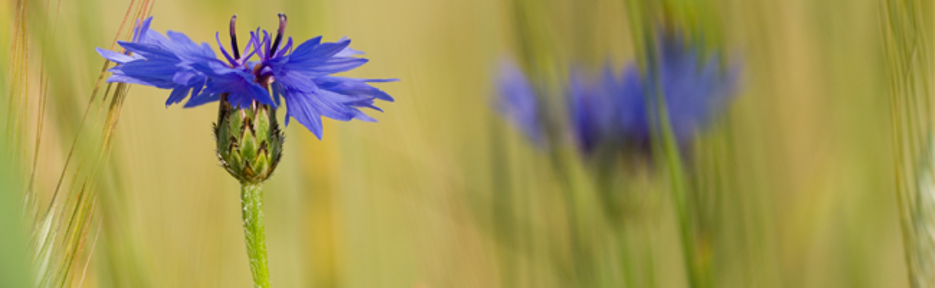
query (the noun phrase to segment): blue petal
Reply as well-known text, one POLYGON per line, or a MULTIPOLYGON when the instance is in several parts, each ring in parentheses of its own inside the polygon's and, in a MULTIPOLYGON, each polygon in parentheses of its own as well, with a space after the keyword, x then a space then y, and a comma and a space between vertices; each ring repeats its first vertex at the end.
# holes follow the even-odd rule
POLYGON ((193 90, 192 94, 197 96, 191 97, 188 102, 184 106, 184 108, 190 108, 198 106, 216 101, 219 101, 220 97, 219 98, 220 94, 214 93, 206 93, 207 89, 201 90, 201 92, 196 94, 193 90))
POLYGON ((134 33, 132 37, 133 40, 138 42, 143 40, 145 39, 140 39, 141 36, 146 36, 146 35, 149 30, 150 24, 153 18, 153 16, 151 16, 146 19, 137 25, 134 29, 134 33))
MULTIPOLYGON (((353 49, 349 47, 345 47, 343 50, 333 56, 338 57, 347 57, 359 55, 363 55, 365 53, 364 52, 353 49)), ((341 38, 338 42, 347 41, 345 40, 349 41, 347 36, 341 38)))
POLYGON ((110 61, 121 64, 127 62, 135 60, 133 57, 120 53, 109 50, 107 50, 100 48, 95 48, 99 55, 110 61))
POLYGON ((543 144, 544 136, 542 129, 539 113, 539 104, 537 95, 533 87, 519 67, 513 61, 503 60, 500 66, 500 74, 497 85, 499 96, 497 99, 497 109, 519 129, 528 138, 533 142, 537 144, 543 144))
POLYGON ((349 47, 347 47, 338 53, 333 56, 338 57, 348 57, 365 54, 364 52, 353 49, 349 47))
POLYGON ((369 108, 380 112, 384 112, 382 109, 374 105, 374 101, 372 99, 368 99, 368 100, 357 101, 348 103, 346 105, 354 107, 369 108))
POLYGON ((287 94, 285 97, 287 107, 286 122, 287 127, 289 123, 289 117, 295 118, 300 123, 313 133, 319 140, 322 138, 323 129, 322 127, 321 116, 310 101, 310 97, 306 97, 303 93, 296 91, 293 93, 287 94))
POLYGON ((173 76, 178 70, 175 64, 167 61, 149 60, 138 60, 125 63, 114 69, 114 72, 133 77, 143 77, 162 78, 171 80, 173 76))
POLYGON ((188 95, 191 90, 191 87, 183 86, 178 87, 174 88, 170 95, 165 104, 167 106, 181 102, 188 95))
POLYGON ((172 42, 169 48, 176 52, 177 55, 185 55, 183 56, 195 55, 199 56, 203 51, 200 46, 187 37, 185 34, 169 30, 166 34, 172 42))
MULTIPOLYGON (((346 40, 335 43, 327 43, 317 44, 320 40, 320 36, 305 42, 297 48, 287 57, 283 57, 286 63, 281 63, 282 67, 277 67, 273 70, 296 71, 300 71, 306 77, 314 77, 347 71, 360 66, 367 62, 367 59, 346 57, 333 57, 338 53, 345 49, 351 42, 346 40)), ((271 63, 276 67, 280 63, 271 63)))
POLYGON ((132 77, 124 75, 117 74, 113 74, 107 79, 106 83, 120 82, 118 83, 136 84, 148 86, 164 89, 174 87, 174 83, 160 79, 150 78, 140 78, 132 77))
POLYGON ((323 116, 337 120, 344 121, 348 121, 354 118, 355 114, 353 109, 343 104, 343 101, 340 101, 340 97, 335 95, 328 95, 333 93, 322 90, 318 90, 317 94, 309 95, 308 103, 315 107, 318 112, 323 116))
POLYGON ((316 46, 310 51, 306 53, 302 53, 294 52, 293 55, 299 55, 302 57, 322 59, 325 59, 333 57, 338 53, 342 51, 350 45, 350 40, 346 39, 341 41, 330 43, 322 43, 316 46))
POLYGON ((273 92, 273 97, 277 105, 281 105, 280 98, 285 92, 285 88, 278 82, 273 82, 271 85, 271 89, 273 92))
POLYGON ((394 100, 390 95, 381 90, 366 84, 368 82, 384 82, 399 81, 396 79, 360 79, 341 77, 326 76, 314 79, 317 86, 323 89, 346 95, 365 96, 373 97, 385 101, 393 102, 394 100))
POLYGON ((320 44, 322 36, 318 36, 307 40, 295 48, 291 55, 304 55, 309 53, 313 50, 320 44))
POLYGON ((301 73, 291 70, 284 69, 278 70, 274 68, 273 71, 275 81, 287 89, 292 90, 297 90, 305 92, 311 92, 318 89, 317 84, 313 81, 314 77, 309 77, 301 73))
POLYGON ((289 58, 288 62, 283 65, 283 69, 293 71, 299 72, 308 77, 315 77, 348 71, 367 63, 368 59, 358 58, 338 58, 320 59, 294 60, 294 55, 289 58))
POLYGON ((236 107, 248 107, 254 99, 260 103, 276 107, 276 105, 272 99, 268 91, 258 84, 254 82, 254 76, 244 69, 219 69, 218 71, 214 71, 208 75, 211 79, 207 84, 205 89, 202 93, 216 94, 229 93, 228 99, 230 103, 236 107))
POLYGON ((174 59, 178 60, 179 59, 176 54, 171 51, 166 49, 166 47, 156 44, 141 43, 118 41, 119 45, 134 53, 140 54, 142 56, 146 58, 153 58, 174 59))

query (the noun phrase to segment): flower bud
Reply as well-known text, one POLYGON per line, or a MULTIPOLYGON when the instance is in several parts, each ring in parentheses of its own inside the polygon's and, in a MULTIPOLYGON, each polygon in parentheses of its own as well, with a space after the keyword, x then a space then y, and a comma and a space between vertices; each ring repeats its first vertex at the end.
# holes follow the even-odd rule
POLYGON ((220 99, 218 120, 214 127, 215 136, 217 145, 217 154, 222 165, 230 174, 242 183, 256 184, 265 181, 273 172, 281 159, 284 136, 279 128, 275 113, 276 109, 270 106, 253 101, 249 107, 243 107, 235 108, 228 100, 225 93, 220 99))

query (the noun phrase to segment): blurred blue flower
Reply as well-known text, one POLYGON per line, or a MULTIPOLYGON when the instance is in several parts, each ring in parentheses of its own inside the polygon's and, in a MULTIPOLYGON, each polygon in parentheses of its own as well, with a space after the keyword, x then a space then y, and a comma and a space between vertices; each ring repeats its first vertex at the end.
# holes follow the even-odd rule
POLYGON ((621 137, 626 141, 643 145, 647 144, 649 140, 649 125, 648 116, 656 112, 648 113, 645 98, 645 90, 643 86, 643 78, 635 64, 627 64, 623 70, 622 77, 618 80, 610 71, 605 78, 605 85, 609 91, 613 91, 620 128, 621 137))
POLYGON ((570 73, 568 97, 568 112, 570 123, 571 133, 581 151, 589 156, 601 144, 614 142, 620 135, 619 130, 620 126, 617 120, 618 108, 616 90, 616 82, 614 78, 612 69, 607 67, 600 79, 596 79, 576 68, 570 73))
POLYGON ((367 83, 399 81, 395 79, 362 79, 332 76, 332 74, 348 71, 366 63, 367 59, 352 57, 363 53, 349 48, 350 40, 342 39, 334 43, 322 43, 320 36, 306 41, 292 50, 293 42, 291 37, 280 48, 286 23, 285 14, 279 14, 280 24, 275 39, 266 31, 253 31, 244 51, 244 57, 239 53, 234 26, 236 15, 231 19, 230 28, 233 56, 223 47, 217 33, 216 38, 226 61, 218 60, 208 44, 197 45, 181 33, 167 31, 168 39, 149 29, 151 17, 138 25, 136 34, 130 42, 119 42, 132 56, 98 48, 98 52, 105 58, 119 64, 110 70, 114 74, 107 81, 138 84, 173 90, 165 105, 181 102, 188 94, 193 95, 184 107, 193 107, 219 100, 223 97, 235 107, 248 107, 253 101, 275 107, 280 104, 280 97, 285 98, 287 108, 286 125, 291 116, 321 139, 322 135, 321 116, 343 121, 354 119, 376 121, 359 110, 364 107, 382 111, 374 105, 374 100, 394 101, 391 96, 367 83), (258 62, 248 61, 254 56, 260 58, 258 62))
MULTIPOLYGON (((698 130, 706 127, 718 113, 723 112, 735 92, 736 79, 739 72, 738 66, 730 66, 726 72, 722 69, 719 55, 704 55, 699 44, 686 40, 686 36, 679 31, 662 33, 657 37, 658 49, 658 69, 655 74, 641 82, 652 89, 641 89, 650 92, 649 97, 657 97, 653 83, 658 82, 665 100, 672 130, 679 144, 683 144, 690 140, 698 130)), ((656 110, 656 100, 649 106, 656 110)), ((625 93, 637 91, 634 89, 625 93)))
POLYGON ((535 90, 525 75, 514 61, 510 60, 501 60, 500 67, 500 75, 497 82, 498 94, 496 106, 498 111, 505 117, 512 121, 517 128, 536 145, 544 145, 545 138, 543 124, 540 113, 540 103, 535 90))
POLYGON ((626 64, 619 77, 607 64, 599 80, 589 76, 595 75, 574 68, 570 73, 567 108, 570 134, 583 154, 590 156, 601 146, 613 146, 619 149, 643 149, 649 147, 651 131, 652 118, 658 115, 658 96, 664 97, 672 131, 678 143, 683 146, 689 143, 698 131, 706 127, 716 115, 724 110, 734 93, 738 69, 735 65, 726 71, 722 70, 719 55, 704 55, 699 46, 686 40, 685 35, 677 32, 658 34, 656 59, 647 62, 656 64, 656 69, 649 69, 651 73, 641 73, 635 63, 626 64))
POLYGON ((704 128, 720 113, 726 108, 735 91, 736 80, 739 70, 735 65, 724 71, 721 67, 720 58, 716 55, 704 56, 699 46, 686 40, 684 35, 678 32, 657 34, 657 57, 654 62, 658 68, 642 75, 634 63, 626 65, 620 78, 605 73, 603 85, 613 96, 617 111, 620 137, 626 143, 642 146, 650 141, 650 117, 658 117, 658 96, 664 97, 672 131, 678 143, 682 145, 688 144, 698 131, 704 128), (648 104, 645 99, 652 99, 648 104))

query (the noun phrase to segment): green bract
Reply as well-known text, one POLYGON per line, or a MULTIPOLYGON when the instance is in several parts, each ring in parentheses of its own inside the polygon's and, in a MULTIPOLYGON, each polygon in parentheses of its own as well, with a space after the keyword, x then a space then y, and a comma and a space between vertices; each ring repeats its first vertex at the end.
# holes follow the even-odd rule
POLYGON ((242 183, 256 184, 261 183, 270 177, 280 161, 284 137, 279 128, 275 114, 276 110, 270 106, 253 101, 249 107, 234 108, 227 100, 227 95, 222 95, 219 107, 218 121, 214 127, 217 146, 217 154, 222 165, 230 174, 242 183))

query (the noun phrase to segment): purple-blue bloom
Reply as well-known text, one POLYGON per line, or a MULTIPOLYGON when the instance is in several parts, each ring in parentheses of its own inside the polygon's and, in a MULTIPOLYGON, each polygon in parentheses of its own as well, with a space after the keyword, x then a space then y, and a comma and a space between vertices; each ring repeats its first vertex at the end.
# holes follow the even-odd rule
POLYGON ((626 65, 621 75, 616 77, 611 69, 605 69, 602 81, 581 81, 578 73, 571 73, 570 120, 574 136, 583 152, 589 155, 598 144, 605 143, 635 147, 644 147, 650 140, 652 117, 659 115, 657 97, 663 96, 674 136, 680 145, 685 145, 720 112, 725 109, 734 92, 737 72, 736 66, 727 71, 722 71, 719 57, 715 55, 703 55, 699 47, 686 40, 682 34, 677 33, 661 33, 657 39, 657 57, 654 62, 657 66, 653 74, 641 74, 634 62, 626 65), (648 106, 645 99, 651 99, 648 106))
POLYGON ((648 114, 646 110, 645 93, 643 86, 643 80, 638 69, 635 64, 628 64, 623 71, 622 77, 618 82, 612 72, 608 72, 605 77, 605 87, 615 95, 615 106, 618 111, 618 120, 620 124, 620 132, 627 141, 638 144, 646 144, 649 140, 649 126, 648 115, 657 114, 654 112, 648 114))
POLYGON ((628 141, 643 142, 648 141, 650 128, 647 120, 650 115, 657 115, 657 97, 661 95, 664 97, 672 131, 678 143, 685 144, 694 136, 698 129, 704 128, 717 114, 725 109, 734 92, 738 70, 735 65, 727 71, 722 70, 718 55, 703 55, 699 46, 687 40, 682 33, 673 33, 661 33, 657 39, 658 58, 654 62, 658 65, 655 74, 640 76, 635 64, 628 65, 623 73, 622 84, 617 89, 623 132, 628 141), (647 106, 644 99, 654 99, 647 106), (657 82, 662 93, 656 93, 657 82))
POLYGON ((614 94, 616 83, 611 69, 608 67, 603 74, 603 78, 596 79, 578 69, 574 69, 570 74, 568 97, 568 110, 571 132, 580 150, 584 153, 590 155, 600 144, 614 142, 620 135, 619 131, 620 127, 617 120, 617 100, 614 94))
POLYGON ((512 121, 519 130, 534 143, 538 145, 542 145, 544 140, 543 125, 540 113, 540 103, 534 88, 525 75, 514 61, 510 60, 501 60, 500 67, 500 74, 497 85, 498 87, 498 94, 496 106, 497 110, 503 115, 512 121))
MULTIPOLYGON (((621 74, 616 74, 609 64, 599 73, 574 68, 569 74, 568 86, 565 90, 568 120, 567 132, 584 155, 591 156, 600 146, 641 149, 649 147, 652 125, 654 117, 658 117, 658 97, 664 97, 670 125, 676 140, 680 145, 687 145, 698 131, 708 125, 716 115, 725 109, 734 93, 738 72, 737 65, 722 70, 719 55, 704 55, 700 47, 676 31, 658 34, 655 59, 651 59, 655 69, 648 69, 650 73, 641 73, 634 63, 627 64, 621 74)), ((498 109, 535 142, 539 142, 543 137, 544 124, 552 119, 542 119, 545 115, 541 113, 544 103, 526 77, 513 62, 506 61, 501 64, 501 74, 498 85, 500 94, 498 109)))
POLYGON ((216 36, 220 49, 226 61, 218 60, 208 44, 197 45, 182 33, 167 31, 168 38, 149 29, 152 17, 139 24, 132 42, 118 42, 132 54, 128 55, 97 48, 100 55, 119 64, 110 70, 113 74, 107 81, 138 84, 174 90, 165 104, 169 105, 181 102, 188 94, 193 95, 184 107, 193 107, 223 99, 235 107, 248 107, 255 102, 277 108, 281 103, 280 98, 284 98, 287 106, 286 125, 292 117, 322 139, 322 116, 343 121, 354 119, 375 122, 358 108, 367 108, 382 111, 373 104, 375 99, 393 102, 394 98, 368 83, 399 81, 395 79, 362 79, 332 76, 333 74, 348 71, 366 63, 368 59, 353 57, 363 53, 349 48, 350 40, 342 39, 337 42, 321 42, 321 36, 307 40, 293 49, 293 40, 290 36, 281 47, 286 23, 285 14, 279 14, 280 24, 275 39, 266 31, 252 31, 241 58, 234 27, 236 16, 230 21, 231 48, 232 56, 216 36), (259 61, 249 61, 256 55, 259 61))

